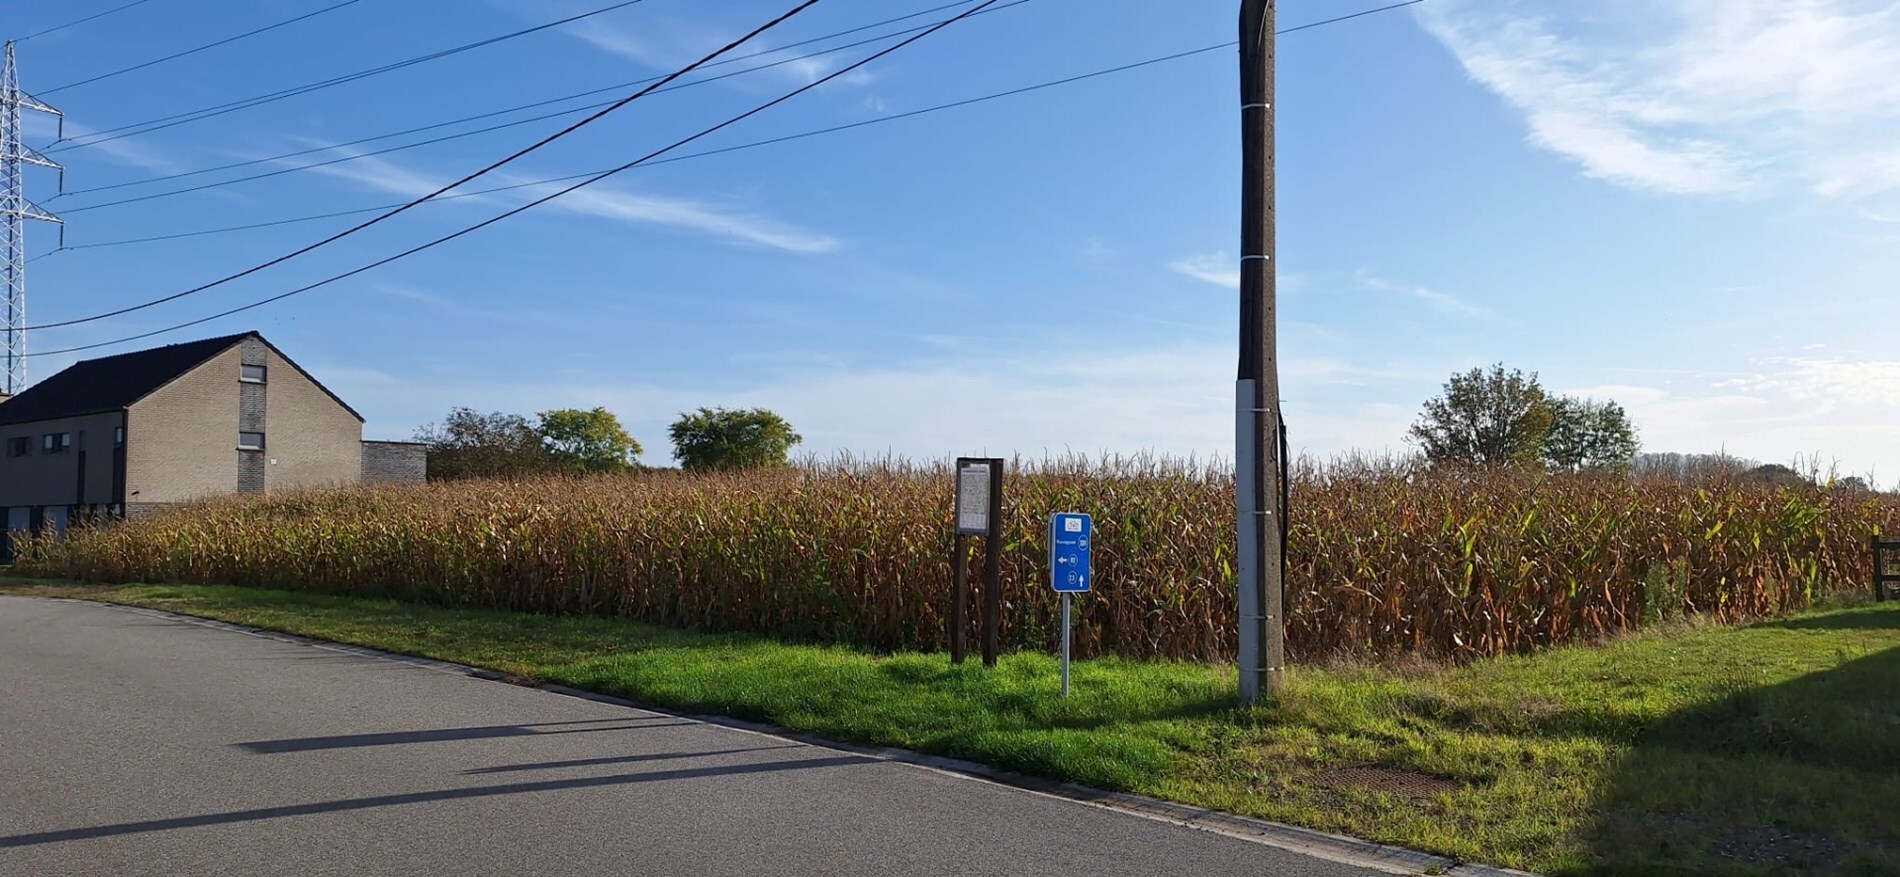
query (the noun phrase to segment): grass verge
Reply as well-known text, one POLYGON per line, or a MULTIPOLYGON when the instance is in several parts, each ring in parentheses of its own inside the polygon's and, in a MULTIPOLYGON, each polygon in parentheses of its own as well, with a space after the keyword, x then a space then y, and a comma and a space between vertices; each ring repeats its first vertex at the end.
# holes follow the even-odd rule
POLYGON ((146 586, 103 588, 1 582, 3 592, 80 598, 149 607, 469 664, 685 710, 742 717, 837 738, 954 756, 1047 777, 1154 796, 1547 874, 1900 874, 1900 604, 1841 608, 1742 627, 1691 627, 1457 667, 1301 669, 1276 705, 1248 711, 1231 708, 1233 679, 1225 667, 1104 659, 1076 665, 1072 698, 1057 698, 1055 660, 1041 655, 1008 655, 994 672, 931 654, 874 655, 843 648, 788 644, 752 636, 699 634, 610 620, 446 609, 386 601, 232 587, 146 586))

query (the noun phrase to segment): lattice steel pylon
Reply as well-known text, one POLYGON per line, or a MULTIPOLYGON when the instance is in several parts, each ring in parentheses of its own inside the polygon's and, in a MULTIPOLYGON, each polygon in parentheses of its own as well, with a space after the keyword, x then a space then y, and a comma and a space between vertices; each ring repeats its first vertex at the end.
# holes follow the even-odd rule
POLYGON ((22 109, 51 114, 60 120, 63 135, 63 115, 19 88, 13 41, 5 43, 4 70, 0 72, 0 224, 4 224, 0 248, 4 248, 6 281, 4 354, 4 392, 10 395, 25 390, 26 376, 26 299, 24 226, 28 219, 60 224, 63 245, 63 221, 25 198, 23 166, 34 165, 61 171, 63 188, 63 168, 25 144, 21 121, 22 109))

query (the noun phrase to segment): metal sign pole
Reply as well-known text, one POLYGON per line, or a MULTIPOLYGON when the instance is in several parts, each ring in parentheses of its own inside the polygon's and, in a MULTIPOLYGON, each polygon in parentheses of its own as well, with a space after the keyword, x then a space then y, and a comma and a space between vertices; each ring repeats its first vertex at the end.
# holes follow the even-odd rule
POLYGON ((1071 593, 1065 592, 1061 595, 1062 613, 1061 686, 1061 696, 1065 698, 1069 696, 1070 686, 1071 644, 1071 593))

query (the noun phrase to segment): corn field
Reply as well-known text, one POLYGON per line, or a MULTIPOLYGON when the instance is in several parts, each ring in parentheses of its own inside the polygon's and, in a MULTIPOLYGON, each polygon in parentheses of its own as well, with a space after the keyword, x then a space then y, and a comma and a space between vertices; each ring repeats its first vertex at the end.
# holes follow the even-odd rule
MULTIPOLYGON (((711 475, 656 473, 614 477, 352 488, 211 501, 54 539, 23 538, 15 573, 111 582, 192 582, 288 588, 556 614, 598 614, 711 631, 746 631, 894 650, 946 648, 954 481, 947 467, 847 461, 788 470, 711 475)), ((1288 562, 1289 647, 1296 659, 1417 652, 1460 658, 1518 652, 1635 629, 1658 619, 1694 614, 1732 622, 1802 609, 1823 589, 1871 588, 1870 535, 1900 532, 1900 499, 1877 494, 1714 481, 1427 471, 1396 464, 1305 466, 1293 479, 1288 562)), ((1233 490, 1229 472, 1188 462, 1070 460, 1012 469, 1005 486, 1004 637, 1011 648, 1049 649, 1057 638, 1059 603, 1047 586, 1046 521, 1051 511, 1084 511, 1095 517, 1095 591, 1076 601, 1076 652, 1205 661, 1231 660, 1235 649, 1233 490)))

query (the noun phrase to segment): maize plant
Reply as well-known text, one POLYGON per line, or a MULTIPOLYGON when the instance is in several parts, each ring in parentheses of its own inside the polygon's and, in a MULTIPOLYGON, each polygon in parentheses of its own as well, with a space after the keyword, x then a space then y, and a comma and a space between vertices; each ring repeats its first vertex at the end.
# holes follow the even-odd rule
MULTIPOLYGON (((310 590, 542 613, 603 615, 708 631, 745 631, 891 650, 944 649, 950 616, 953 480, 946 466, 850 460, 790 469, 719 474, 655 472, 621 476, 351 488, 211 500, 58 538, 21 536, 16 573, 104 582, 190 582, 310 590)), ((1404 464, 1301 466, 1293 478, 1287 575, 1289 648, 1297 659, 1417 652, 1459 658, 1499 655, 1634 630, 1655 619, 1695 615, 1733 622, 1806 608, 1821 590, 1870 587, 1869 535, 1900 532, 1900 499, 1876 494, 1729 482, 1432 470, 1404 464)), ((1235 649, 1235 529, 1232 473, 1206 465, 1141 458, 1061 461, 1012 466, 1005 487, 1003 579, 1005 641, 1015 648, 1051 649, 1060 605, 1047 586, 1046 521, 1052 511, 1086 512, 1095 518, 1095 591, 1076 601, 1077 654, 1211 661, 1231 660, 1235 649)))

